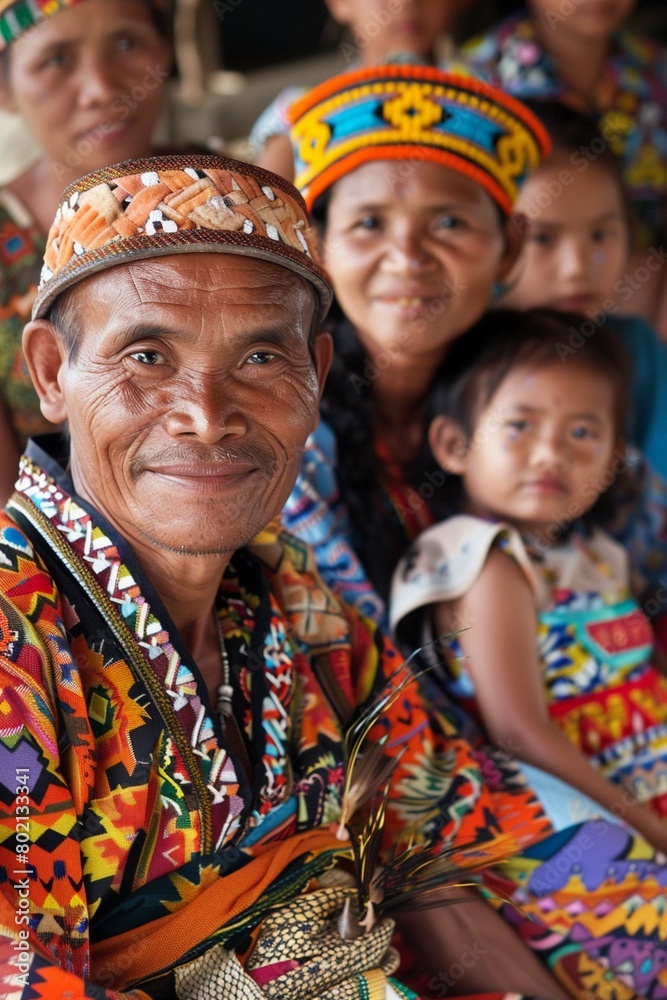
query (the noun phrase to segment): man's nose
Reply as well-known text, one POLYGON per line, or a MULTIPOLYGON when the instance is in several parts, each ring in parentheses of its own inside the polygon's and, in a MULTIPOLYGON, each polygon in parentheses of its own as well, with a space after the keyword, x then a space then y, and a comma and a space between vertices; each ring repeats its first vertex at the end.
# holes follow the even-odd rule
POLYGON ((169 410, 167 418, 167 430, 173 436, 188 436, 195 437, 203 443, 212 444, 225 440, 234 440, 244 436, 248 428, 248 423, 244 410, 235 398, 228 379, 219 373, 207 373, 194 379, 188 384, 182 386, 181 392, 169 410))

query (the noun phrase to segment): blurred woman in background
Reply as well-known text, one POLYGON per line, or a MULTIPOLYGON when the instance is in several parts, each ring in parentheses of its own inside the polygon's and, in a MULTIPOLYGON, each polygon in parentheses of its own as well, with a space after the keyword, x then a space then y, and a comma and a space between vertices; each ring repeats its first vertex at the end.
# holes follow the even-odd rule
POLYGON ((79 176, 117 161, 149 155, 171 63, 171 50, 166 22, 156 1, 141 0, 67 0, 53 3, 36 14, 19 0, 0 0, 0 105, 19 115, 42 151, 36 162, 0 190, 0 499, 3 504, 12 491, 21 450, 28 437, 48 431, 22 355, 21 338, 24 325, 29 320, 39 278, 46 238, 62 189, 79 176))

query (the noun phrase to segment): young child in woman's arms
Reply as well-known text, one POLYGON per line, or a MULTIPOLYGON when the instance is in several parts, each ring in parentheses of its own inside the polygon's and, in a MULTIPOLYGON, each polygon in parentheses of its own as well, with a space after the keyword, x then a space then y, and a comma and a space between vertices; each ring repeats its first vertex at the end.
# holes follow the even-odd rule
POLYGON ((628 562, 625 551, 595 524, 602 505, 611 501, 614 485, 625 470, 628 363, 622 348, 611 339, 591 338, 562 360, 559 351, 577 317, 544 309, 521 313, 508 310, 489 315, 453 345, 433 394, 429 441, 435 459, 452 478, 456 515, 421 534, 395 573, 390 620, 403 644, 413 646, 438 638, 445 668, 440 674, 449 694, 475 709, 492 740, 513 748, 519 758, 558 776, 624 819, 662 851, 667 846, 667 751, 667 681, 652 665, 652 628, 631 592, 628 562))

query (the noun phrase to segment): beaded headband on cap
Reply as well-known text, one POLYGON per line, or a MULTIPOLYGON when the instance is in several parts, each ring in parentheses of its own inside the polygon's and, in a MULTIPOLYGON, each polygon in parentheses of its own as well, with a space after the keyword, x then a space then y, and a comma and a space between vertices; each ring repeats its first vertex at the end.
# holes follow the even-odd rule
MULTIPOLYGON (((30 28, 65 9, 82 2, 82 0, 0 0, 0 52, 30 28)), ((158 9, 162 7, 160 0, 147 0, 150 6, 158 9)))
POLYGON ((297 101, 290 110, 295 161, 295 185, 301 190, 308 207, 337 180, 365 162, 390 159, 427 160, 461 172, 483 186, 506 214, 510 212, 524 177, 549 153, 550 145, 546 131, 532 113, 517 100, 474 77, 424 66, 392 65, 346 73, 325 82, 297 101))
POLYGON ((249 256, 275 262, 299 274, 315 287, 319 303, 319 317, 324 318, 333 295, 325 273, 320 267, 316 240, 301 196, 286 180, 252 165, 213 155, 188 154, 129 161, 96 171, 74 182, 65 190, 47 241, 41 278, 33 310, 33 318, 43 317, 56 297, 67 288, 91 274, 134 260, 190 252, 217 252, 249 256))

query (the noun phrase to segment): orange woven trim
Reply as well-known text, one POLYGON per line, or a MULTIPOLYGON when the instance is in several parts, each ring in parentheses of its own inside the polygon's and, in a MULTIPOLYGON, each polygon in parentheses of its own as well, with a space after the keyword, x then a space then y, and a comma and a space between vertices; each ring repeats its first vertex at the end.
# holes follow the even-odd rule
POLYGON ((511 215, 513 202, 503 188, 482 168, 466 160, 457 154, 427 146, 417 145, 377 145, 359 149, 333 164, 326 170, 315 178, 304 195, 307 205, 310 211, 316 199, 337 181, 358 167, 366 163, 376 161, 413 158, 419 162, 425 161, 448 167, 469 177, 484 188, 493 200, 506 215, 511 215))
POLYGON ((326 272, 304 253, 286 244, 256 234, 248 235, 236 231, 212 230, 201 228, 168 233, 161 232, 159 237, 139 234, 124 240, 117 240, 73 258, 41 286, 33 304, 32 318, 36 319, 44 316, 55 299, 62 291, 89 276, 103 271, 111 267, 141 259, 150 259, 186 252, 208 252, 246 255, 278 264, 298 273, 316 287, 319 294, 321 319, 325 315, 330 305, 333 294, 326 272))
POLYGON ((451 86, 472 94, 483 96, 503 109, 512 112, 534 135, 545 158, 551 150, 551 143, 547 131, 535 115, 516 98, 472 75, 468 76, 461 73, 446 72, 435 67, 397 64, 393 65, 366 68, 341 74, 324 82, 293 103, 288 110, 288 117, 292 125, 303 115, 325 99, 361 83, 373 82, 381 83, 383 79, 415 80, 420 82, 451 86))
POLYGON ((213 154, 178 154, 128 160, 101 168, 78 179, 65 188, 60 197, 60 203, 67 201, 75 193, 83 193, 100 184, 107 184, 120 178, 151 172, 159 173, 165 170, 184 170, 188 168, 201 171, 212 170, 226 170, 231 173, 253 178, 260 184, 277 188, 305 211, 305 203, 300 191, 284 178, 265 169, 249 163, 213 154))

